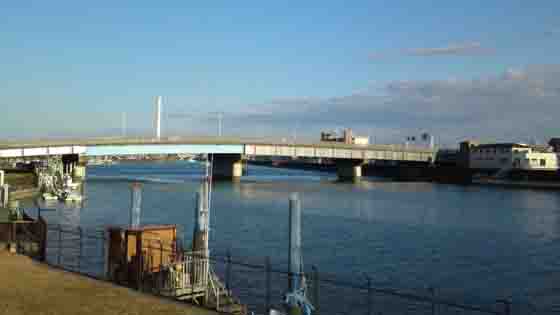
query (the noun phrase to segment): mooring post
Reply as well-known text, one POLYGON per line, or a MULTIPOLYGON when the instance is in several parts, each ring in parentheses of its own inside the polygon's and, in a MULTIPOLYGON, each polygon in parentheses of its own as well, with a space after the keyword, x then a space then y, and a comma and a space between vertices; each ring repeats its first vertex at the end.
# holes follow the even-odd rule
POLYGON ((290 195, 289 206, 289 274, 288 291, 293 291, 299 288, 299 279, 301 272, 301 221, 301 204, 297 192, 290 195))
POLYGON ((313 287, 313 301, 315 309, 314 315, 319 315, 320 313, 319 292, 319 273, 317 267, 313 265, 312 267, 313 287))
POLYGON ((140 223, 141 210, 142 198, 142 185, 139 183, 133 183, 131 186, 131 197, 130 220, 130 227, 134 228, 139 227, 140 223))
POLYGON ((266 282, 266 313, 270 313, 269 312, 271 308, 271 267, 270 258, 268 255, 265 260, 265 264, 266 282))

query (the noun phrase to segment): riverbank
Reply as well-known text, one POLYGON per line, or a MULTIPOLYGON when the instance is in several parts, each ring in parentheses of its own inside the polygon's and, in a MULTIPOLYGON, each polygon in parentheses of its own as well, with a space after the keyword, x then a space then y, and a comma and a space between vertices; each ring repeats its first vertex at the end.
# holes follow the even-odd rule
POLYGON ((37 178, 36 174, 32 171, 28 170, 24 170, 8 169, 5 176, 5 183, 9 184, 9 189, 10 199, 14 200, 18 200, 22 199, 35 197, 39 194, 39 190, 37 186, 37 178))
MULTIPOLYGON (((447 165, 430 166, 424 165, 374 165, 367 164, 362 167, 362 174, 366 176, 390 178, 395 181, 412 182, 432 182, 449 184, 495 186, 524 189, 535 189, 560 190, 560 176, 558 172, 542 172, 536 171, 532 172, 516 171, 512 171, 508 178, 500 179, 490 177, 482 178, 473 177, 474 171, 470 169, 447 165)), ((336 165, 332 164, 318 164, 299 161, 283 161, 279 162, 263 161, 251 161, 251 165, 256 165, 277 168, 308 170, 336 173, 336 165)))
POLYGON ((0 289, 0 314, 18 315, 23 314, 92 315, 102 314, 106 315, 121 314, 149 315, 153 314, 166 315, 189 314, 219 314, 213 311, 186 304, 176 302, 137 292, 127 288, 116 286, 110 283, 93 279, 76 274, 56 269, 34 261, 28 257, 10 254, 5 251, 0 251, 0 278, 2 282, 0 289))
POLYGON ((507 188, 514 188, 535 189, 539 189, 560 190, 560 182, 533 181, 517 180, 498 179, 486 178, 480 179, 473 179, 471 183, 475 185, 488 186, 495 186, 507 188))

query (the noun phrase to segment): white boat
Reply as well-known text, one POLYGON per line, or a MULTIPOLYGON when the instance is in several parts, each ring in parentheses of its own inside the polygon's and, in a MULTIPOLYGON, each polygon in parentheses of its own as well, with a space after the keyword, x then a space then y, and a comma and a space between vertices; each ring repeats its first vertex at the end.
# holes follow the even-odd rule
POLYGON ((87 164, 90 166, 99 166, 112 165, 114 162, 112 160, 108 159, 92 159, 94 160, 89 160, 87 164))
POLYGON ((70 192, 68 193, 64 193, 62 194, 61 199, 62 201, 71 202, 78 202, 83 200, 83 196, 80 193, 76 192, 70 192))
POLYGON ((43 193, 42 196, 43 200, 47 201, 51 201, 58 200, 59 198, 59 197, 51 193, 43 193))

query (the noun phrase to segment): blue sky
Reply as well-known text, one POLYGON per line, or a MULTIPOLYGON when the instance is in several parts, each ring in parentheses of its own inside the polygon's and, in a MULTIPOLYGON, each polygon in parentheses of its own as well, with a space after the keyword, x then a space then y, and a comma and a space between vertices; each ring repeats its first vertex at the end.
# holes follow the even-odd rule
MULTIPOLYGON (((508 102, 516 92, 527 88, 525 103, 542 105, 542 119, 555 113, 552 104, 558 97, 556 70, 560 53, 560 23, 557 18, 560 6, 557 1, 541 1, 536 4, 525 1, 402 2, 392 1, 305 1, 266 2, 262 1, 209 1, 204 4, 187 1, 118 1, 97 1, 86 4, 73 1, 4 1, 0 6, 0 109, 0 134, 10 137, 35 137, 115 135, 120 133, 120 112, 127 112, 129 133, 148 133, 151 124, 154 96, 163 95, 166 114, 191 113, 190 119, 166 119, 163 130, 169 135, 208 134, 215 130, 210 112, 226 112, 224 131, 239 135, 290 136, 296 127, 298 134, 315 137, 321 129, 351 127, 363 133, 374 134, 378 141, 390 142, 399 141, 406 135, 428 130, 450 143, 465 137, 520 140, 557 135, 553 125, 519 130, 513 116, 497 115, 505 121, 479 121, 489 117, 483 109, 493 105, 499 108, 487 112, 511 112, 508 102), (422 92, 435 85, 441 89, 430 89, 430 98, 468 105, 443 109, 391 88, 404 82, 422 92), (547 95, 530 95, 535 83, 544 81, 547 95), (466 86, 468 91, 450 95, 448 82, 466 86), (494 86, 500 86, 501 98, 485 98, 480 95, 494 95, 494 86), (432 111, 431 117, 410 113, 432 111), (481 80, 487 83, 482 91, 476 84, 481 80), (520 87, 506 80, 523 80, 520 87), (449 121, 454 127, 451 135, 449 121), (360 112, 352 116, 348 111, 360 112)), ((542 123, 536 115, 531 125, 542 123)))

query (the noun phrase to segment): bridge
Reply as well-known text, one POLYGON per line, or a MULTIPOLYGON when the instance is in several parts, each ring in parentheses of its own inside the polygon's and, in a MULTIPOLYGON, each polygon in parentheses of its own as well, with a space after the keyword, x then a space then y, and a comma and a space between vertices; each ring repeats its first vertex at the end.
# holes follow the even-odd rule
POLYGON ((151 154, 214 154, 214 176, 220 178, 234 178, 242 176, 242 160, 246 157, 255 156, 305 158, 322 158, 331 159, 336 162, 339 178, 356 178, 361 176, 361 165, 371 160, 405 161, 424 162, 428 163, 434 160, 435 151, 431 149, 398 145, 365 145, 345 144, 336 142, 294 143, 270 140, 217 137, 180 137, 158 138, 131 138, 116 137, 108 138, 73 139, 55 140, 50 139, 40 140, 0 142, 0 159, 15 158, 42 158, 62 156, 64 162, 69 165, 70 170, 76 168, 80 156, 117 156, 151 154))

